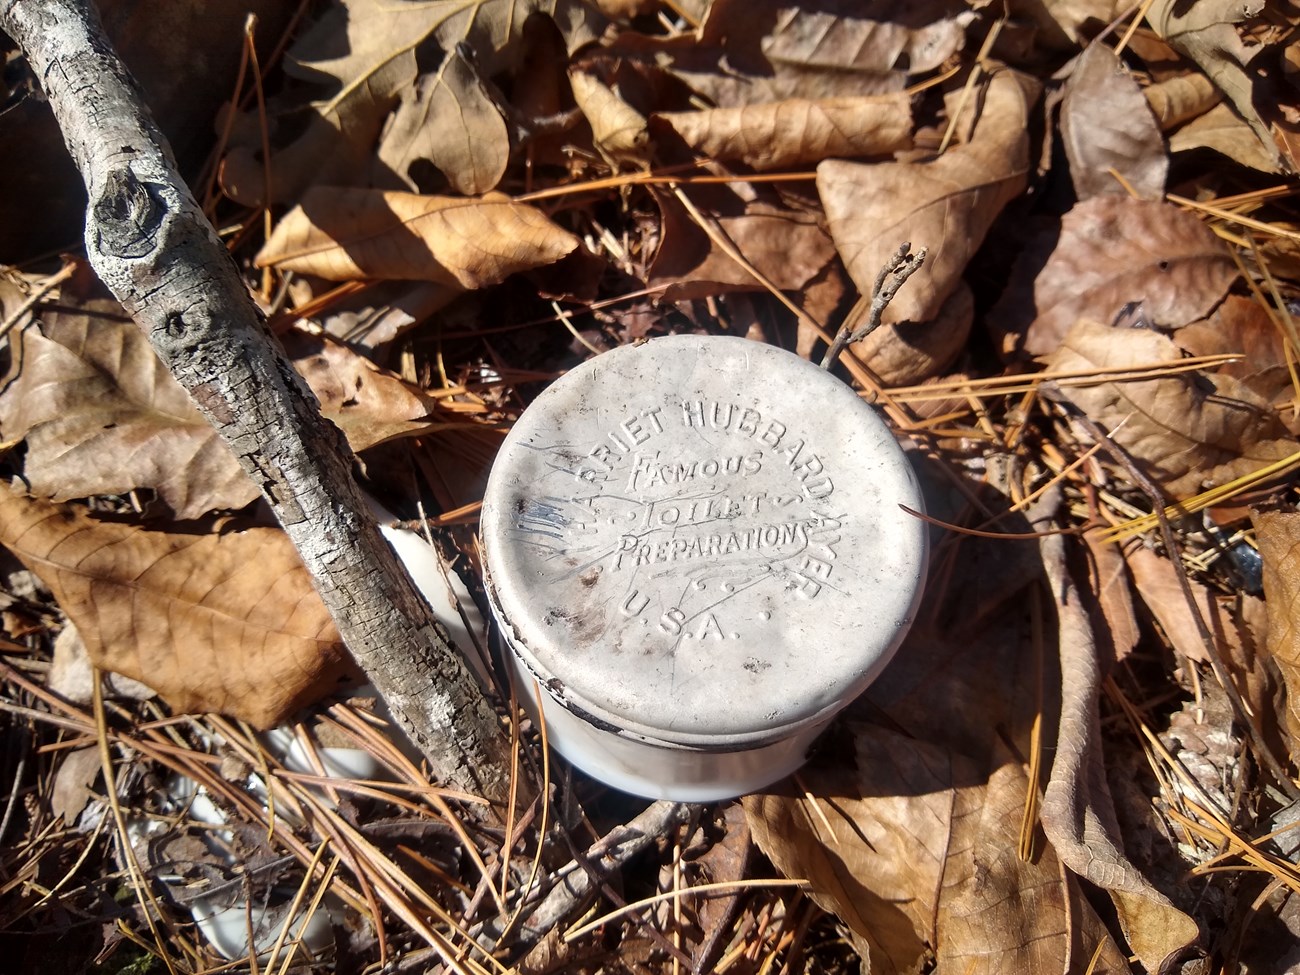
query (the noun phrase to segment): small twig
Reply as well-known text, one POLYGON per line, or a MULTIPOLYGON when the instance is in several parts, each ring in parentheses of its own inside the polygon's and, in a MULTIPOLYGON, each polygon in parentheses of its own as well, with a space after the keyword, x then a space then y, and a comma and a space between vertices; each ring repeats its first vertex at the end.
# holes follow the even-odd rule
POLYGON ((1089 434, 1126 472, 1134 485, 1148 497, 1158 518, 1161 534, 1181 591, 1206 652, 1212 671, 1226 693, 1237 720, 1247 731, 1257 757, 1291 799, 1300 799, 1300 790, 1270 749, 1261 732, 1250 718, 1249 712, 1223 660, 1213 636, 1201 613, 1183 565, 1178 555, 1179 550, 1166 509, 1167 501, 1162 491, 1137 465, 1124 449, 1114 442, 1102 427, 1064 399, 1052 396, 1089 434))
POLYGON ((865 323, 855 329, 853 325, 860 315, 868 299, 864 294, 846 316, 821 364, 822 369, 830 369, 847 346, 865 339, 881 325, 884 312, 904 283, 923 265, 928 250, 921 248, 916 255, 911 254, 911 242, 904 242, 880 270, 875 280, 865 323))
MULTIPOLYGON (((657 801, 624 826, 614 829, 566 868, 557 872, 558 881, 549 893, 524 914, 525 919, 508 946, 515 951, 529 949, 561 923, 572 916, 584 905, 596 886, 650 847, 660 838, 689 818, 691 806, 680 803, 657 801)), ((494 949, 503 946, 496 943, 499 936, 489 923, 482 938, 494 949)))
POLYGON ((43 280, 34 292, 0 324, 0 338, 2 338, 22 319, 25 314, 35 307, 46 294, 71 277, 78 267, 78 262, 69 260, 58 272, 43 280))

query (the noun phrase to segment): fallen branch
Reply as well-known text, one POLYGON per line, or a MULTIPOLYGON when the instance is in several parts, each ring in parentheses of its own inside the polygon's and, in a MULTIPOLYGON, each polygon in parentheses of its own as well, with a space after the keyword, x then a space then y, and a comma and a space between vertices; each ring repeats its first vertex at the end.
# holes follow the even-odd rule
POLYGON ((870 298, 863 295, 846 316, 822 361, 821 368, 826 369, 832 368, 845 348, 866 338, 882 324, 884 312, 904 283, 922 266, 928 251, 923 247, 914 255, 910 253, 911 243, 905 241, 878 272, 870 298), (861 326, 853 327, 865 309, 868 316, 861 326))
POLYGON ((472 674, 450 644, 371 519, 352 475, 352 453, 338 428, 322 418, 315 398, 276 346, 236 267, 184 183, 132 80, 106 40, 90 0, 0 0, 0 26, 22 49, 44 89, 89 194, 85 239, 90 265, 149 337, 155 351, 231 448, 259 487, 302 557, 349 650, 428 759, 435 777, 447 784, 501 802, 508 794, 509 739, 472 674))

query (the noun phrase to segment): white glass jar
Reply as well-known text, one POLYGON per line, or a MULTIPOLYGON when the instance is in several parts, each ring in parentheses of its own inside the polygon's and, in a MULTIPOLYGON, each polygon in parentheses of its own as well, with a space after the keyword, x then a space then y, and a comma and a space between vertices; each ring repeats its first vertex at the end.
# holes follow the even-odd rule
POLYGON ((490 603, 514 659, 523 694, 541 708, 552 744, 577 767, 619 789, 648 797, 707 802, 759 789, 799 767, 814 737, 883 669, 910 624, 919 597, 925 562, 925 525, 899 507, 922 508, 920 491, 909 463, 883 420, 846 385, 798 356, 738 337, 675 336, 617 349, 583 363, 546 389, 515 424, 496 460, 485 495, 481 524, 490 603))

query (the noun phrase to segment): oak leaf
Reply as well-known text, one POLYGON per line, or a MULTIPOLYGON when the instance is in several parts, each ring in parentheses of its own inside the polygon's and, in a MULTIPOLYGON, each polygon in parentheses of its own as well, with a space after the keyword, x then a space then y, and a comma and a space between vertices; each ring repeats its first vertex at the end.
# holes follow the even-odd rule
POLYGON ((578 239, 549 220, 540 210, 495 193, 472 199, 358 189, 314 187, 305 194, 301 203, 282 218, 256 259, 258 266, 272 266, 335 280, 366 278, 426 280, 470 290, 496 284, 518 271, 553 263, 577 248, 578 239))
MULTIPOLYGON (((859 291, 870 295, 876 274, 904 241, 928 250, 927 260, 886 309, 885 322, 929 322, 957 287, 963 271, 1003 206, 1025 188, 1028 170, 1027 114, 1037 85, 1010 70, 995 70, 982 98, 971 98, 956 122, 958 132, 973 128, 970 138, 933 160, 874 164, 828 161, 817 167, 817 185, 835 244, 859 291)), ((961 103, 959 93, 948 100, 954 109, 961 103)))
POLYGON ((1119 57, 1102 43, 1092 43, 1079 56, 1065 85, 1060 120, 1060 129, 1076 194, 1080 200, 1104 193, 1125 194, 1129 187, 1142 199, 1162 199, 1169 165, 1163 139, 1144 94, 1119 57))
MULTIPOLYGON (((421 88, 421 97, 429 122, 440 134, 462 128, 457 116, 463 106, 472 106, 480 118, 484 110, 477 78, 489 78, 510 68, 520 55, 525 22, 534 14, 551 17, 564 36, 570 53, 597 36, 601 19, 595 9, 577 0, 467 0, 463 2, 391 2, 387 0, 335 0, 326 13, 291 46, 285 70, 295 78, 331 86, 332 93, 311 104, 305 129, 273 157, 272 201, 295 201, 309 184, 352 184, 366 170, 386 116, 421 73, 421 59, 440 50, 447 56, 461 49, 472 52, 475 71, 473 77, 442 60, 443 70, 421 88)), ((504 129, 493 124, 464 126, 482 145, 471 145, 466 153, 440 155, 438 162, 448 166, 449 181, 457 187, 480 181, 492 168, 491 160, 509 152, 504 129)), ((251 158, 261 144, 250 136, 245 148, 229 161, 240 182, 239 198, 244 202, 265 202, 259 164, 251 158)), ((406 125, 385 137, 381 157, 410 164, 432 144, 422 139, 415 145, 401 145, 411 133, 406 125)))
MULTIPOLYGON (((1148 474, 1178 499, 1262 467, 1295 452, 1300 446, 1290 439, 1274 409, 1230 376, 1192 372, 1141 381, 1102 382, 1089 386, 1061 387, 1059 393, 1106 429, 1148 474)), ((1067 333, 1058 351, 1045 361, 1052 371, 1123 370, 1177 362, 1183 357, 1170 339, 1150 329, 1122 329, 1082 320, 1067 333)))
POLYGON ((400 100, 378 148, 378 160, 403 179, 412 191, 420 188, 412 173, 417 163, 424 160, 444 174, 450 187, 459 194, 474 196, 493 190, 503 177, 510 155, 510 140, 504 116, 479 77, 476 67, 457 48, 447 53, 439 67, 400 90, 400 100))
MULTIPOLYGON (((764 199, 743 202, 726 191, 713 194, 692 190, 691 199, 745 260, 781 290, 794 291, 804 287, 835 258, 834 247, 815 213, 781 206, 764 199)), ((651 267, 650 286, 664 289, 665 300, 711 297, 721 290, 761 290, 764 286, 701 228, 675 196, 658 195, 662 221, 662 240, 651 267)))
POLYGON ((1024 350, 1036 356, 1054 352, 1070 328, 1081 319, 1110 323, 1126 312, 1155 327, 1176 328, 1204 317, 1222 300, 1238 271, 1225 245, 1201 221, 1172 205, 1106 194, 1080 202, 1062 218, 1060 225, 1030 239, 1013 272, 1012 280, 991 317, 1010 333, 1019 333, 1024 350))
POLYGON ((653 118, 671 127, 688 146, 708 158, 738 160, 759 171, 781 169, 820 161, 829 157, 856 157, 884 155, 911 147, 912 120, 909 95, 901 93, 891 95, 818 99, 794 99, 694 112, 658 112, 653 118))
POLYGON ((41 578, 80 633, 95 666, 142 681, 159 692, 176 711, 220 711, 240 718, 259 728, 271 727, 334 688, 352 670, 346 651, 293 546, 281 530, 232 519, 163 531, 109 519, 94 519, 79 509, 0 492, 0 542, 41 578))

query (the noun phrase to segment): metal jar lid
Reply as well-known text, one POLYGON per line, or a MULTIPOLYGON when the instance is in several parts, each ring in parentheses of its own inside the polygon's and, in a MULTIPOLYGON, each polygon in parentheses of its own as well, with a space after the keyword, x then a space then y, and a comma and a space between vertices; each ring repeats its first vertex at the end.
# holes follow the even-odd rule
POLYGON ((925 525, 899 507, 922 508, 920 491, 909 463, 882 419, 845 384, 791 353, 739 337, 675 336, 617 349, 585 362, 544 390, 506 437, 487 485, 481 524, 491 600, 509 645, 554 700, 598 728, 670 746, 731 750, 761 746, 827 717, 854 698, 882 669, 906 630, 919 596, 925 559, 925 525))

